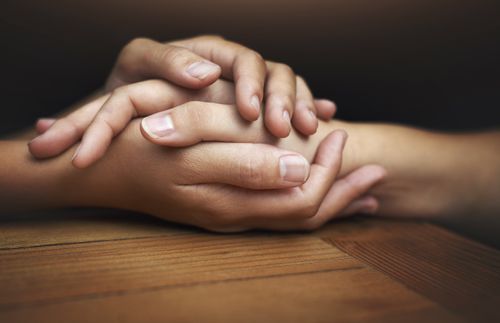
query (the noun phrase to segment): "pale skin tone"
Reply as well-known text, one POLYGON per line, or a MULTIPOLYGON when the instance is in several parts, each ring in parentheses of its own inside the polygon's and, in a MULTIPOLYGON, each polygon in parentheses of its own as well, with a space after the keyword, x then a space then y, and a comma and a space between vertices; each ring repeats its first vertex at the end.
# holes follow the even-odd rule
MULTIPOLYGON (((86 170, 78 170, 69 163, 74 148, 56 158, 41 162, 28 157, 24 141, 1 142, 1 150, 9 152, 9 158, 3 161, 0 188, 10 193, 2 196, 1 206, 5 209, 18 209, 28 205, 35 208, 86 205, 114 207, 143 211, 174 221, 192 224, 219 231, 234 231, 257 227, 273 229, 314 229, 331 219, 344 214, 340 211, 357 195, 362 197, 385 173, 375 166, 366 166, 359 176, 345 180, 343 184, 362 181, 371 175, 373 180, 364 184, 366 189, 351 193, 339 204, 341 189, 332 194, 333 184, 327 181, 326 186, 313 171, 313 162, 308 180, 302 187, 284 190, 274 196, 267 191, 246 190, 219 184, 185 185, 196 176, 199 183, 208 183, 218 176, 213 166, 204 164, 212 160, 210 156, 226 156, 232 152, 245 156, 244 149, 256 149, 266 156, 266 145, 227 143, 203 143, 183 149, 167 149, 147 142, 139 132, 139 122, 132 122, 117 139, 101 162, 86 170), (299 194, 316 187, 310 196, 312 202, 305 199, 296 204, 299 194), (205 166, 213 171, 210 175, 203 172, 205 166), (323 194, 321 203, 313 198, 323 194), (331 187, 328 192, 324 193, 325 186, 331 187), (171 189, 167 183, 176 183, 171 189)), ((368 193, 377 199, 376 214, 398 216, 434 218, 465 215, 469 214, 487 220, 487 216, 499 213, 500 175, 499 132, 454 135, 434 133, 393 125, 357 124, 338 121, 321 122, 317 133, 307 139, 295 134, 276 143, 279 147, 300 152, 309 159, 314 155, 320 141, 333 129, 344 128, 350 135, 343 153, 341 169, 336 177, 341 178, 359 166, 373 164, 382 165, 388 175, 368 193)), ((323 147, 326 152, 319 164, 334 173, 338 166, 327 162, 340 155, 338 145, 342 136, 337 131, 323 147)), ((207 113, 216 113, 218 119, 225 120, 231 131, 241 118, 232 107, 205 103, 207 113)), ((253 123, 251 127, 241 126, 241 132, 232 134, 235 141, 244 141, 250 131, 265 142, 269 137, 262 124, 253 123)), ((258 166, 254 171, 262 171, 266 176, 252 176, 252 178, 278 178, 272 157, 266 164, 269 168, 258 166)), ((183 105, 171 110, 175 121, 177 112, 188 118, 193 115, 182 111, 183 105)), ((202 137, 212 129, 200 129, 202 137)), ((191 107, 183 111, 197 111, 191 107)), ((199 130, 194 126, 189 132, 199 130)), ((241 182, 240 186, 249 185, 241 182)))
MULTIPOLYGON (((122 105, 135 106, 134 97, 140 97, 140 92, 133 83, 153 78, 162 78, 185 89, 196 90, 205 88, 221 77, 235 82, 234 93, 218 95, 220 103, 234 103, 244 120, 254 121, 258 118, 263 106, 265 124, 271 134, 281 138, 288 136, 293 126, 296 130, 305 135, 311 135, 316 131, 318 123, 317 116, 326 120, 332 117, 336 108, 333 102, 325 100, 315 100, 304 80, 294 74, 291 68, 284 64, 266 61, 256 52, 241 45, 228 41, 216 36, 202 36, 163 44, 152 40, 139 38, 132 41, 122 50, 103 92, 109 94, 103 97, 101 102, 86 109, 80 109, 59 120, 43 135, 36 138, 30 143, 30 151, 37 158, 54 157, 81 139, 81 143, 73 159, 73 164, 80 168, 88 167, 102 157, 114 136, 124 129, 131 119, 167 109, 193 98, 209 99, 202 94, 184 93, 159 102, 150 102, 147 111, 143 109, 120 109, 122 105), (261 104, 265 97, 265 105, 261 104), (135 90, 135 95, 129 95, 135 90)), ((42 120, 43 124, 52 120, 42 120)))
MULTIPOLYGON (((266 97, 265 124, 271 134, 285 137, 290 130, 289 119, 283 128, 281 115, 285 108, 292 117, 291 122, 297 130, 306 135, 315 132, 317 127, 316 115, 326 119, 330 118, 335 111, 335 105, 329 100, 314 100, 304 81, 283 64, 264 61, 251 50, 216 37, 210 36, 166 44, 162 44, 143 39, 134 40, 123 50, 103 92, 114 90, 73 110, 69 115, 55 122, 50 119, 40 119, 35 129, 44 134, 29 143, 31 154, 40 158, 58 155, 84 136, 81 146, 92 147, 88 155, 83 152, 73 154, 72 163, 78 167, 87 167, 104 155, 111 139, 119 133, 134 116, 150 114, 194 99, 227 103, 237 103, 236 108, 245 120, 253 120, 245 113, 244 98, 250 88, 259 95, 263 91, 266 97), (209 58, 221 65, 223 77, 235 80, 235 87, 227 88, 227 82, 219 82, 207 88, 195 91, 214 82, 220 73, 198 79, 187 75, 193 64, 198 65, 200 58, 196 52, 209 58), (160 76, 177 84, 155 81, 148 81, 122 85, 152 76, 160 76), (287 130, 279 135, 280 128, 287 130), (143 95, 146 88, 149 95, 143 95)), ((336 144, 329 144, 333 149, 320 149, 317 157, 320 163, 310 166, 301 155, 260 145, 256 147, 234 147, 214 155, 214 165, 207 161, 206 169, 190 169, 190 181, 182 185, 204 183, 195 181, 207 181, 206 175, 217 174, 209 179, 214 183, 224 183, 254 189, 265 189, 293 187, 303 184, 299 191, 297 200, 294 208, 282 213, 296 213, 309 204, 309 209, 318 211, 323 197, 331 187, 335 194, 340 190, 342 198, 336 201, 332 214, 347 214, 355 212, 372 212, 377 206, 376 199, 362 194, 385 174, 380 167, 374 166, 360 169, 349 176, 362 179, 351 183, 340 181, 332 187, 332 183, 339 170, 341 160, 339 147, 343 145, 346 136, 337 133, 332 135, 336 144), (291 169, 282 166, 284 160, 291 161, 291 169), (337 151, 335 155, 325 158, 330 151, 337 151), (200 179, 192 178, 193 173, 202 175, 200 179), (308 177, 317 178, 304 185, 308 177), (314 175, 322 170, 324 175, 314 175), (255 176, 262 172, 260 180, 255 176)), ((179 159, 179 165, 188 168, 192 165, 189 159, 179 159)), ((198 225, 203 224, 190 221, 188 216, 181 221, 198 225)), ((209 206, 204 206, 203 214, 209 213, 209 206)), ((213 227, 218 222, 210 220, 209 225, 213 227)), ((281 192, 282 199, 291 198, 281 192)), ((327 216, 323 208, 321 219, 327 216)), ((166 218, 173 217, 170 213, 162 216, 166 218)), ((172 173, 179 177, 178 169, 172 173)), ((122 203, 116 207, 126 207, 122 203)))
MULTIPOLYGON (((295 128, 289 138, 279 140, 275 138, 279 125, 267 111, 283 111, 281 105, 266 100, 266 114, 258 122, 248 123, 241 100, 245 97, 241 79, 236 78, 236 89, 230 83, 219 81, 201 92, 190 92, 163 81, 149 81, 132 84, 111 95, 122 99, 121 104, 103 109, 110 116, 120 107, 129 113, 111 134, 97 158, 83 163, 84 168, 103 156, 103 160, 86 171, 78 171, 64 164, 75 151, 74 147, 54 159, 40 163, 26 157, 23 140, 2 143, 1 152, 8 151, 0 187, 10 187, 2 202, 5 209, 57 207, 81 205, 116 207, 143 211, 174 221, 192 224, 219 231, 235 231, 253 228, 286 229, 314 229, 333 218, 359 212, 434 218, 471 211, 484 215, 498 211, 499 176, 498 171, 498 133, 454 136, 433 134, 407 128, 385 125, 358 125, 339 122, 320 123, 317 133, 307 139, 297 133, 307 134, 299 121, 291 120, 295 128), (139 134, 137 122, 130 124, 106 153, 107 145, 126 125, 130 117, 154 113, 170 107, 168 114, 176 130, 157 137, 143 120, 141 130, 145 138, 158 145, 179 146, 194 144, 201 140, 238 142, 242 144, 204 143, 180 150, 164 149, 148 144, 139 134), (299 156, 292 151, 302 153, 312 164, 303 165, 304 176, 294 177, 292 181, 283 177, 280 161, 283 156, 299 156), (342 157, 343 132, 330 133, 337 128, 346 129, 351 136, 342 157), (479 159, 461 158, 464 151, 471 152, 479 159), (243 144, 250 141, 276 145, 283 150, 269 145, 243 144), (287 188, 275 191, 258 191, 254 189, 287 188), (191 102, 193 99, 224 104, 191 102), (18 204, 19 196, 23 196, 22 204, 18 204)), ((70 138, 56 137, 52 120, 41 120, 37 125, 38 132, 45 133, 45 141, 30 145, 31 151, 49 156, 63 152, 81 137, 88 124, 77 134, 64 122, 57 127, 72 131, 70 138)), ((319 116, 333 114, 335 106, 327 102, 315 101, 302 80, 288 73, 274 73, 282 76, 279 82, 268 76, 267 83, 295 85, 295 94, 288 90, 288 97, 306 98, 319 116)), ((109 95, 91 101, 90 121, 110 99, 109 95)), ((183 86, 185 73, 176 74, 171 71, 186 71, 178 68, 159 75, 183 86)), ((122 83, 137 81, 153 76, 142 71, 126 81, 121 75, 122 83)), ((112 88, 120 85, 113 76, 120 75, 115 69, 107 84, 112 88)), ((102 133, 94 131, 94 138, 103 138, 102 133)), ((268 62, 263 64, 269 67, 265 75, 273 74, 268 62)), ((165 112, 159 113, 160 120, 165 120, 165 112)), ((88 104, 78 110, 89 110, 88 104)), ((262 74, 249 79, 258 79, 262 74)))
MULTIPOLYGON (((378 193, 381 186, 387 189, 380 194, 374 194, 381 203, 381 212, 385 215, 434 218, 452 215, 461 216, 465 215, 470 211, 485 216, 499 211, 500 181, 500 132, 496 131, 470 134, 446 134, 434 133, 397 125, 357 124, 338 121, 321 122, 316 134, 306 138, 294 131, 289 138, 277 139, 264 130, 262 122, 248 124, 237 114, 234 106, 230 105, 199 102, 190 102, 162 112, 157 113, 143 119, 141 130, 146 138, 155 144, 173 147, 179 147, 197 144, 202 141, 218 141, 247 143, 258 142, 276 145, 281 148, 298 152, 311 161, 321 140, 335 129, 345 129, 350 136, 344 155, 341 177, 358 167, 371 164, 381 165, 388 171, 388 177, 373 191, 378 193), (164 121, 167 116, 174 127, 174 131, 162 137, 158 137, 147 132, 144 127, 146 119, 157 118, 164 121), (402 196, 388 205, 381 202, 394 196, 402 196), (406 205, 395 206, 396 201, 406 205), (394 181, 388 181, 393 175, 394 181)), ((135 86, 143 87, 141 92, 142 98, 134 98, 135 102, 166 99, 173 94, 182 95, 182 89, 161 81, 149 81, 135 86)), ((215 93, 234 93, 233 83, 218 81, 204 92, 213 101, 221 100, 215 93)))

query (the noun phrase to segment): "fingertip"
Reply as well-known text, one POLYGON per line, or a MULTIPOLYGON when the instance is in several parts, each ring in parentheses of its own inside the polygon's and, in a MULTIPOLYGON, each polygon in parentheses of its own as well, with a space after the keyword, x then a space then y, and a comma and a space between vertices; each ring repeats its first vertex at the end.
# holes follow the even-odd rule
POLYGON ((56 121, 56 119, 52 118, 41 118, 36 121, 35 128, 37 134, 42 134, 48 130, 56 121))
POLYGON ((307 181, 310 175, 310 165, 306 158, 299 154, 292 153, 282 155, 279 159, 279 173, 282 180, 283 185, 286 187, 298 186, 301 185, 307 181))
POLYGON ((60 143, 57 139, 59 138, 53 138, 46 130, 46 132, 36 137, 29 142, 28 143, 28 149, 31 154, 36 158, 42 159, 52 157, 57 155, 61 153, 62 148, 60 147, 60 143))
POLYGON ((319 117, 324 120, 328 120, 332 118, 335 114, 337 110, 337 106, 336 105, 333 101, 326 99, 315 99, 314 101, 318 116, 319 117))
POLYGON ((280 103, 281 101, 275 98, 276 99, 271 99, 266 103, 265 120, 265 124, 267 129, 275 136, 279 138, 285 138, 290 134, 291 130, 291 119, 289 111, 285 107, 285 105, 280 103))
POLYGON ((347 138, 347 133, 341 129, 332 131, 320 144, 315 160, 315 163, 328 167, 335 165, 341 162, 342 151, 343 151, 347 138))
POLYGON ((369 180, 370 180, 374 183, 375 183, 383 179, 388 176, 388 174, 387 170, 383 167, 379 165, 368 165, 364 167, 366 168, 369 175, 367 176, 369 180))
POLYGON ((38 150, 38 146, 36 142, 38 138, 39 137, 35 137, 35 138, 28 142, 27 144, 28 150, 32 156, 36 157, 37 158, 42 158, 42 155, 41 157, 38 150))
POLYGON ((236 89, 236 101, 238 109, 241 115, 245 120, 250 121, 254 121, 258 119, 261 113, 262 109, 262 90, 260 86, 252 80, 248 80, 247 78, 242 78, 237 81, 235 91, 236 89))
POLYGON ((260 107, 260 101, 259 99, 255 97, 256 98, 251 97, 250 102, 246 102, 246 100, 239 99, 237 103, 237 107, 240 114, 245 120, 250 121, 255 121, 259 119, 260 115, 261 108, 260 107))
POLYGON ((368 215, 376 214, 380 206, 379 201, 375 197, 371 196, 366 196, 352 202, 346 209, 342 212, 345 217, 345 215, 360 214, 370 214, 368 215))
POLYGON ((78 146, 73 155, 71 159, 71 162, 73 166, 79 169, 84 169, 90 166, 94 161, 91 156, 89 156, 86 152, 85 146, 83 140, 78 146))
POLYGON ((367 214, 376 214, 380 206, 379 202, 375 197, 371 196, 366 196, 359 201, 358 211, 357 209, 356 213, 367 214))
POLYGON ((342 129, 337 129, 330 133, 331 139, 331 144, 342 149, 343 149, 344 146, 348 138, 348 135, 346 131, 342 129))
POLYGON ((309 108, 308 104, 302 101, 298 101, 296 105, 295 112, 293 118, 293 124, 296 129, 304 135, 308 136, 314 134, 317 130, 319 123, 316 115, 313 110, 309 108))
POLYGON ((191 64, 186 68, 185 72, 186 86, 197 89, 205 87, 210 85, 220 78, 222 71, 221 66, 209 61, 205 60, 203 61, 198 61, 191 64))

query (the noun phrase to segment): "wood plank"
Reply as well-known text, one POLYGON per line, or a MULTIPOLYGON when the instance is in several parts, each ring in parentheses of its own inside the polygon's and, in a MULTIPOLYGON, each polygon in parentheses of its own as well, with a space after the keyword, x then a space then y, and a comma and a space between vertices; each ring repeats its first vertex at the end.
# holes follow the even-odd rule
POLYGON ((79 243, 93 241, 103 241, 182 234, 201 231, 193 228, 177 225, 143 214, 107 209, 76 209, 59 211, 41 212, 27 217, 19 216, 0 220, 0 249, 6 249, 63 244, 79 243))
POLYGON ((0 322, 24 322, 37 323, 58 321, 75 323, 86 322, 215 322, 355 322, 363 321, 378 322, 461 322, 460 318, 370 268, 362 267, 357 269, 303 274, 289 274, 275 277, 246 279, 214 283, 204 283, 182 287, 168 287, 156 290, 127 292, 123 294, 104 297, 97 295, 91 298, 62 303, 27 307, 0 312, 0 322))
POLYGON ((170 286, 183 286, 205 282, 209 282, 256 277, 329 270, 342 270, 363 267, 363 264, 326 243, 318 238, 298 235, 280 235, 252 233, 241 235, 220 235, 201 232, 197 234, 176 235, 128 240, 121 240, 29 248, 0 250, 0 309, 12 308, 28 304, 43 304, 101 294, 113 294, 127 291, 170 286))
POLYGON ((385 273, 421 294, 474 321, 500 321, 500 314, 497 309, 497 304, 500 304, 500 252, 478 243, 466 239, 436 226, 428 224, 413 226, 411 230, 404 229, 410 223, 403 223, 399 226, 389 225, 377 227, 374 223, 370 228, 353 235, 331 233, 333 236, 324 238, 347 253, 385 273))

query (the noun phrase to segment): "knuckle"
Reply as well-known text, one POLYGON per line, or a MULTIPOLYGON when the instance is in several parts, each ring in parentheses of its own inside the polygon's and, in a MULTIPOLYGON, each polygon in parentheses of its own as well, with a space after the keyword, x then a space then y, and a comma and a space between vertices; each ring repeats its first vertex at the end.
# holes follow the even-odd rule
POLYGON ((225 40, 224 37, 218 34, 208 34, 206 35, 200 36, 199 38, 203 39, 216 41, 221 40, 225 40))
POLYGON ((112 100, 114 98, 126 96, 128 96, 129 90, 130 85, 123 85, 112 90, 109 97, 108 101, 112 100))
POLYGON ((264 63, 264 60, 262 56, 259 52, 249 49, 248 51, 247 49, 246 56, 249 58, 255 61, 261 63, 259 62, 264 63))
POLYGON ((276 63, 276 69, 280 71, 281 73, 285 73, 290 75, 294 75, 294 71, 293 70, 289 65, 282 63, 276 63))
POLYGON ((148 38, 142 37, 137 37, 133 39, 126 44, 123 49, 124 52, 127 51, 135 49, 135 48, 144 46, 146 43, 150 41, 148 38))
POLYGON ((166 45, 162 46, 154 51, 153 55, 156 56, 156 60, 162 62, 166 62, 170 65, 178 65, 183 63, 186 61, 187 53, 188 51, 182 48, 172 45, 166 45))
POLYGON ((134 38, 124 46, 119 55, 119 59, 118 59, 117 63, 119 67, 126 70, 129 69, 133 69, 133 64, 131 64, 134 60, 134 58, 139 48, 145 47, 147 43, 152 41, 150 39, 144 38, 134 38))
POLYGON ((184 104, 182 109, 183 117, 188 119, 190 124, 192 124, 196 129, 200 129, 204 125, 206 121, 210 116, 206 108, 202 106, 204 102, 192 101, 184 104))
POLYGON ((306 83, 305 79, 300 75, 296 75, 296 81, 298 85, 305 85, 306 83))
POLYGON ((254 157, 250 158, 246 157, 238 161, 238 172, 240 181, 244 183, 248 183, 255 187, 262 186, 263 182, 266 177, 264 173, 264 168, 265 164, 261 158, 256 158, 254 157))

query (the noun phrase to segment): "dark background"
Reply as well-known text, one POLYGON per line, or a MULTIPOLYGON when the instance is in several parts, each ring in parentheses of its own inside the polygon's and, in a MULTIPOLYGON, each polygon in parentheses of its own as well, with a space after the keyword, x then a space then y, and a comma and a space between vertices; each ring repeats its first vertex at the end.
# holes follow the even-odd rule
POLYGON ((272 1, 226 0, 143 1, 105 0, 98 1, 68 0, 3 0, 0 13, 2 43, 1 58, 1 79, 2 117, 0 121, 0 134, 29 125, 39 116, 48 116, 64 108, 102 85, 120 49, 133 37, 145 36, 164 41, 206 33, 216 33, 254 48, 267 58, 288 63, 309 82, 316 96, 334 99, 340 107, 339 117, 351 120, 378 120, 398 122, 431 128, 457 130, 497 127, 499 123, 500 79, 500 1, 354 0, 276 0, 272 1))
POLYGON ((0 93, 1 101, 0 135, 31 125, 39 116, 49 116, 63 109, 102 85, 120 49, 133 37, 144 36, 164 41, 207 33, 214 33, 245 44, 261 53, 265 58, 288 63, 309 82, 316 96, 335 99, 339 107, 338 117, 351 120, 389 121, 441 130, 468 130, 498 127, 500 122, 500 1, 378 0, 295 0, 224 0, 144 1, 104 0, 99 1, 69 0, 3 0, 0 9, 0 26, 2 45, 0 53, 1 75, 0 93))

